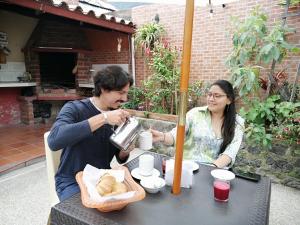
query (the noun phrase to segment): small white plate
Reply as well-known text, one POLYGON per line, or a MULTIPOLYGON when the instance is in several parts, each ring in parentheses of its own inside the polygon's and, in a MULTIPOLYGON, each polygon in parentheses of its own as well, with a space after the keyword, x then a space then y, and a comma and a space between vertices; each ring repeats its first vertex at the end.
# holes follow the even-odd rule
POLYGON ((192 167, 193 171, 195 171, 199 169, 199 164, 192 160, 184 160, 184 162, 185 162, 192 165, 192 167))
POLYGON ((158 177, 160 176, 160 172, 156 169, 154 167, 152 175, 148 176, 144 176, 140 174, 139 169, 138 167, 136 168, 131 171, 131 175, 135 178, 139 180, 144 179, 142 178, 154 177, 158 177))
POLYGON ((211 171, 211 175, 215 178, 218 179, 225 180, 229 181, 234 179, 235 178, 235 174, 230 171, 222 169, 215 169, 211 171))

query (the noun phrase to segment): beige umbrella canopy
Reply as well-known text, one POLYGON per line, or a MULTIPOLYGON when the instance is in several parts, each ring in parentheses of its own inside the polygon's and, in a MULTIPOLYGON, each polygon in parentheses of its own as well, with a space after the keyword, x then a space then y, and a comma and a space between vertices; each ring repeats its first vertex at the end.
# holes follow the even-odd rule
POLYGON ((185 133, 185 126, 187 106, 188 88, 190 69, 191 48, 192 40, 193 23, 194 9, 194 0, 186 0, 185 19, 184 27, 183 50, 181 68, 180 91, 179 116, 177 127, 176 147, 175 158, 175 164, 173 186, 172 193, 176 195, 180 194, 180 189, 181 177, 183 154, 183 149, 185 133))

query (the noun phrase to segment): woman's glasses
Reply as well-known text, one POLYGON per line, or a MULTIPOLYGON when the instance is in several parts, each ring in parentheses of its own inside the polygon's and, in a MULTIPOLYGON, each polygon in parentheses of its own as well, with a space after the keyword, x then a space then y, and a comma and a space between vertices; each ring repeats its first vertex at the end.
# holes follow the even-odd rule
POLYGON ((207 94, 207 98, 211 98, 211 96, 214 100, 219 99, 225 96, 227 96, 225 93, 224 95, 215 93, 208 92, 207 94))

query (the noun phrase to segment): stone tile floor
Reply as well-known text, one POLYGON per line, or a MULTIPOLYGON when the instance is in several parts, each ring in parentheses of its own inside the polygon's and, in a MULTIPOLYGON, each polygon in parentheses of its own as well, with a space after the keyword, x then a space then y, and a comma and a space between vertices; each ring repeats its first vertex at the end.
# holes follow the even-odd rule
POLYGON ((37 124, 31 125, 20 124, 16 125, 2 126, 0 128, 0 174, 6 173, 13 170, 26 166, 39 161, 44 160, 45 154, 43 136, 44 133, 49 130, 52 124, 37 124))

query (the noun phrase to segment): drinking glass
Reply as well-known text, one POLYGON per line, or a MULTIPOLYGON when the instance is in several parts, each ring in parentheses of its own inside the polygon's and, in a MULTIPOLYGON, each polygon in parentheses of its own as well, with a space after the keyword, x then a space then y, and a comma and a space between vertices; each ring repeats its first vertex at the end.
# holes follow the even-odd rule
POLYGON ((230 186, 230 181, 223 180, 219 179, 215 179, 213 184, 214 190, 214 199, 218 201, 225 202, 227 202, 229 198, 230 186))

